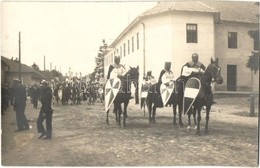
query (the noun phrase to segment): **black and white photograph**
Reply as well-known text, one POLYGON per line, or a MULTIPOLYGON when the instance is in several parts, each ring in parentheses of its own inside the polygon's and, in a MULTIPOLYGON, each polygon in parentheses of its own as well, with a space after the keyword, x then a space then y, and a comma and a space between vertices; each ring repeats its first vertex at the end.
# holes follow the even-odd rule
POLYGON ((259 1, 201 0, 125 1, 87 0, 1 0, 1 166, 96 167, 150 166, 191 167, 259 167, 259 162, 259 31, 259 1))

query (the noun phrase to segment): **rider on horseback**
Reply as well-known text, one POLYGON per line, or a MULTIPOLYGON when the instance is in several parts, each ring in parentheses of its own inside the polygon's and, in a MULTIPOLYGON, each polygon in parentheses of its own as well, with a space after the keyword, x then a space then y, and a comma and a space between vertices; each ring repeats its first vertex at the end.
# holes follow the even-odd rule
POLYGON ((115 56, 114 59, 114 64, 111 64, 109 67, 107 78, 107 79, 114 78, 118 77, 119 78, 123 77, 126 73, 127 71, 123 65, 121 64, 120 63, 120 56, 115 56))
MULTIPOLYGON (((168 86, 172 85, 175 80, 173 74, 174 73, 170 70, 171 68, 171 62, 165 62, 165 67, 161 72, 159 77, 157 86, 156 87, 156 91, 159 95, 158 94, 159 100, 157 103, 157 107, 163 107, 163 104, 160 93, 160 88, 161 84, 165 84, 163 85, 168 86)), ((171 100, 167 101, 170 102, 170 101, 171 100)))
POLYGON ((200 62, 198 60, 199 57, 197 53, 193 53, 192 56, 192 61, 186 63, 182 68, 181 75, 184 76, 190 76, 192 72, 194 73, 198 73, 202 72, 203 73, 205 71, 206 67, 200 62))
POLYGON ((144 75, 144 84, 152 85, 156 83, 155 77, 152 75, 152 71, 148 71, 146 75, 145 77, 144 75))
MULTIPOLYGON (((199 57, 197 53, 193 53, 192 56, 192 61, 187 63, 182 67, 182 70, 180 78, 181 80, 182 78, 185 82, 185 84, 190 77, 195 76, 197 77, 202 75, 205 72, 206 68, 198 59, 199 57)), ((203 95, 209 100, 210 100, 211 104, 212 104, 216 103, 213 100, 213 95, 212 91, 211 86, 210 84, 206 84, 204 88, 206 89, 208 94, 207 95, 203 95)))
POLYGON ((165 62, 165 67, 161 72, 159 77, 158 84, 161 85, 161 83, 165 84, 167 86, 171 85, 174 81, 174 79, 173 72, 170 70, 171 66, 171 62, 165 62))

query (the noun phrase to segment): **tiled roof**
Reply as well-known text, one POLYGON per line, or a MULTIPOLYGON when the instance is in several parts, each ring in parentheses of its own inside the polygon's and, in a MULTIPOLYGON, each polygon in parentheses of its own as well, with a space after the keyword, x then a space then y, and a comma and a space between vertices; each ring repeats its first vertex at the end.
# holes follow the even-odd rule
POLYGON ((160 2, 153 8, 149 10, 148 10, 142 14, 143 16, 148 15, 160 13, 168 11, 188 11, 205 12, 218 12, 209 6, 201 2, 197 1, 172 1, 168 2, 160 2))
MULTIPOLYGON (((3 61, 9 68, 9 72, 18 72, 19 68, 19 64, 18 63, 3 56, 1 56, 1 61, 3 61)), ((32 68, 24 64, 21 64, 21 72, 24 73, 32 73, 34 77, 43 78, 43 75, 40 73, 36 71, 32 68)))
POLYGON ((255 4, 257 2, 247 2, 227 1, 207 0, 193 1, 189 1, 185 0, 187 1, 176 1, 164 2, 160 2, 153 8, 148 10, 141 15, 142 16, 146 16, 154 14, 161 13, 168 11, 179 11, 200 12, 207 12, 220 13, 221 19, 222 20, 230 21, 249 22, 258 23, 260 19, 256 16, 259 15, 259 8, 260 7, 255 4))
POLYGON ((236 1, 232 1, 234 2, 228 1, 215 1, 203 0, 202 2, 206 4, 219 11, 221 16, 221 20, 231 21, 246 22, 259 23, 259 6, 255 4, 257 3, 255 2, 246 2, 240 1, 242 2, 236 1))
POLYGON ((170 1, 158 2, 156 6, 146 11, 138 17, 133 20, 123 31, 109 47, 109 48, 113 48, 113 47, 118 41, 122 36, 124 36, 129 29, 136 24, 140 22, 140 20, 144 17, 166 12, 169 11, 199 12, 213 13, 216 24, 217 23, 222 20, 223 21, 244 22, 247 23, 259 23, 259 6, 255 4, 258 1, 252 2, 225 1, 217 0, 199 0, 195 1, 191 0, 172 0, 170 1))

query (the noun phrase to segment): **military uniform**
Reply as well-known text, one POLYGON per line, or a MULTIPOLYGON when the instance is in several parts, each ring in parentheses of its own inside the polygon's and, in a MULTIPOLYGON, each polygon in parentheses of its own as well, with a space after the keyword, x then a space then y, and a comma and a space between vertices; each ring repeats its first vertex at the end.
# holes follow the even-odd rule
POLYGON ((38 138, 41 138, 46 135, 46 138, 44 139, 50 139, 52 136, 52 118, 53 110, 51 106, 52 96, 52 91, 50 87, 46 85, 42 85, 40 88, 40 100, 42 105, 41 108, 38 119, 37 120, 37 125, 38 133, 41 133, 41 136, 38 138), (46 120, 46 131, 43 125, 43 121, 46 120))
MULTIPOLYGON (((30 129, 30 127, 27 120, 25 113, 26 101, 27 97, 26 96, 26 90, 25 86, 24 86, 20 84, 16 85, 16 83, 13 88, 13 94, 14 102, 13 106, 15 111, 16 111, 16 119, 18 130, 16 131, 22 131, 28 129, 30 129)), ((20 82, 19 80, 18 82, 20 82)))

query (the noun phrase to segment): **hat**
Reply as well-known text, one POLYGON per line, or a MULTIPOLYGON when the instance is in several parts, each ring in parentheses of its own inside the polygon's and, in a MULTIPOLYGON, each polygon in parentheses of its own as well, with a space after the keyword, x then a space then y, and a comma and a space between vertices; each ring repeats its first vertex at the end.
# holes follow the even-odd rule
POLYGON ((21 80, 17 78, 16 78, 14 79, 13 80, 13 81, 20 82, 21 82, 21 80))
POLYGON ((46 80, 42 80, 42 82, 41 83, 45 85, 47 85, 47 81, 46 80))
POLYGON ((165 66, 170 66, 171 64, 171 62, 165 62, 165 66))
POLYGON ((198 59, 198 54, 197 53, 193 53, 192 56, 193 57, 197 57, 198 59))
POLYGON ((121 58, 120 55, 116 55, 115 54, 114 59, 120 59, 121 58))

